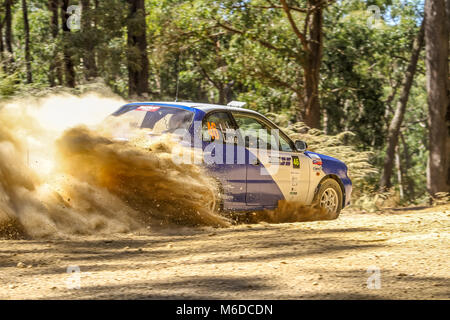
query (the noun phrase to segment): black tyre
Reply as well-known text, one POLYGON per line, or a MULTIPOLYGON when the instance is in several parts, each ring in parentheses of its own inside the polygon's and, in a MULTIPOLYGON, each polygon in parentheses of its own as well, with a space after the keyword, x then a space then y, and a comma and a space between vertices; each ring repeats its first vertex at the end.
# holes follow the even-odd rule
POLYGON ((339 184, 336 180, 330 178, 321 183, 319 190, 316 195, 313 205, 326 209, 324 219, 337 219, 342 209, 343 197, 342 189, 339 184))

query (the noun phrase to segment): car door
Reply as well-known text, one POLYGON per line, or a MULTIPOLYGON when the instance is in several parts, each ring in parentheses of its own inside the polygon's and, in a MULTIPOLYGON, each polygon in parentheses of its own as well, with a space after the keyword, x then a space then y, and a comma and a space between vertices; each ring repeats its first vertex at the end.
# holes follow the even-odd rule
POLYGON ((209 113, 204 117, 202 125, 202 132, 203 148, 205 163, 207 168, 220 182, 223 195, 223 205, 224 209, 245 209, 246 203, 245 199, 246 191, 246 168, 245 161, 242 157, 243 152, 238 150, 241 146, 238 145, 238 138, 235 125, 230 114, 225 111, 214 111, 209 113))
POLYGON ((283 200, 300 201, 304 202, 307 198, 309 186, 309 163, 308 159, 303 153, 296 151, 294 145, 290 139, 274 125, 266 119, 256 114, 244 112, 232 112, 233 117, 238 127, 238 132, 241 137, 240 140, 244 141, 248 154, 246 159, 247 171, 247 190, 246 199, 247 205, 252 206, 275 207, 279 200, 283 200))

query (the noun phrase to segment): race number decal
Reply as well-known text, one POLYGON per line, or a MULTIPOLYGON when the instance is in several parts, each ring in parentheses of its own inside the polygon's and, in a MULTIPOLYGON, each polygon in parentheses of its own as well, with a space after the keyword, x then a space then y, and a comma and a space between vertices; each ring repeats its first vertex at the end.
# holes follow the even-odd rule
POLYGON ((292 156, 292 158, 293 168, 298 169, 300 168, 300 164, 299 157, 297 156, 292 156))

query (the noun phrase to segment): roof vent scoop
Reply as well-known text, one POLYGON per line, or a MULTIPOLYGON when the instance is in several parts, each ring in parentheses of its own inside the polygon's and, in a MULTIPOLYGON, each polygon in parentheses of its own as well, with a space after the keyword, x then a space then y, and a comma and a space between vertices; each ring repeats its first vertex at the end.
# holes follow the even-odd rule
POLYGON ((246 102, 234 101, 232 101, 226 105, 229 107, 234 107, 241 108, 245 106, 246 104, 246 102))

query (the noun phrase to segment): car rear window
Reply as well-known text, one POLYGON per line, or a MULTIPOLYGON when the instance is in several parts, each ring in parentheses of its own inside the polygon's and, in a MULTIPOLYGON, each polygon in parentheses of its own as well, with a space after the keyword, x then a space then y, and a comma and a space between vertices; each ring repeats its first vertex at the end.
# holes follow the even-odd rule
POLYGON ((136 128, 147 129, 156 134, 172 133, 179 129, 188 129, 192 122, 194 113, 190 111, 178 108, 152 105, 144 105, 140 106, 125 106, 111 115, 120 119, 121 124, 127 125, 132 128, 136 128))

